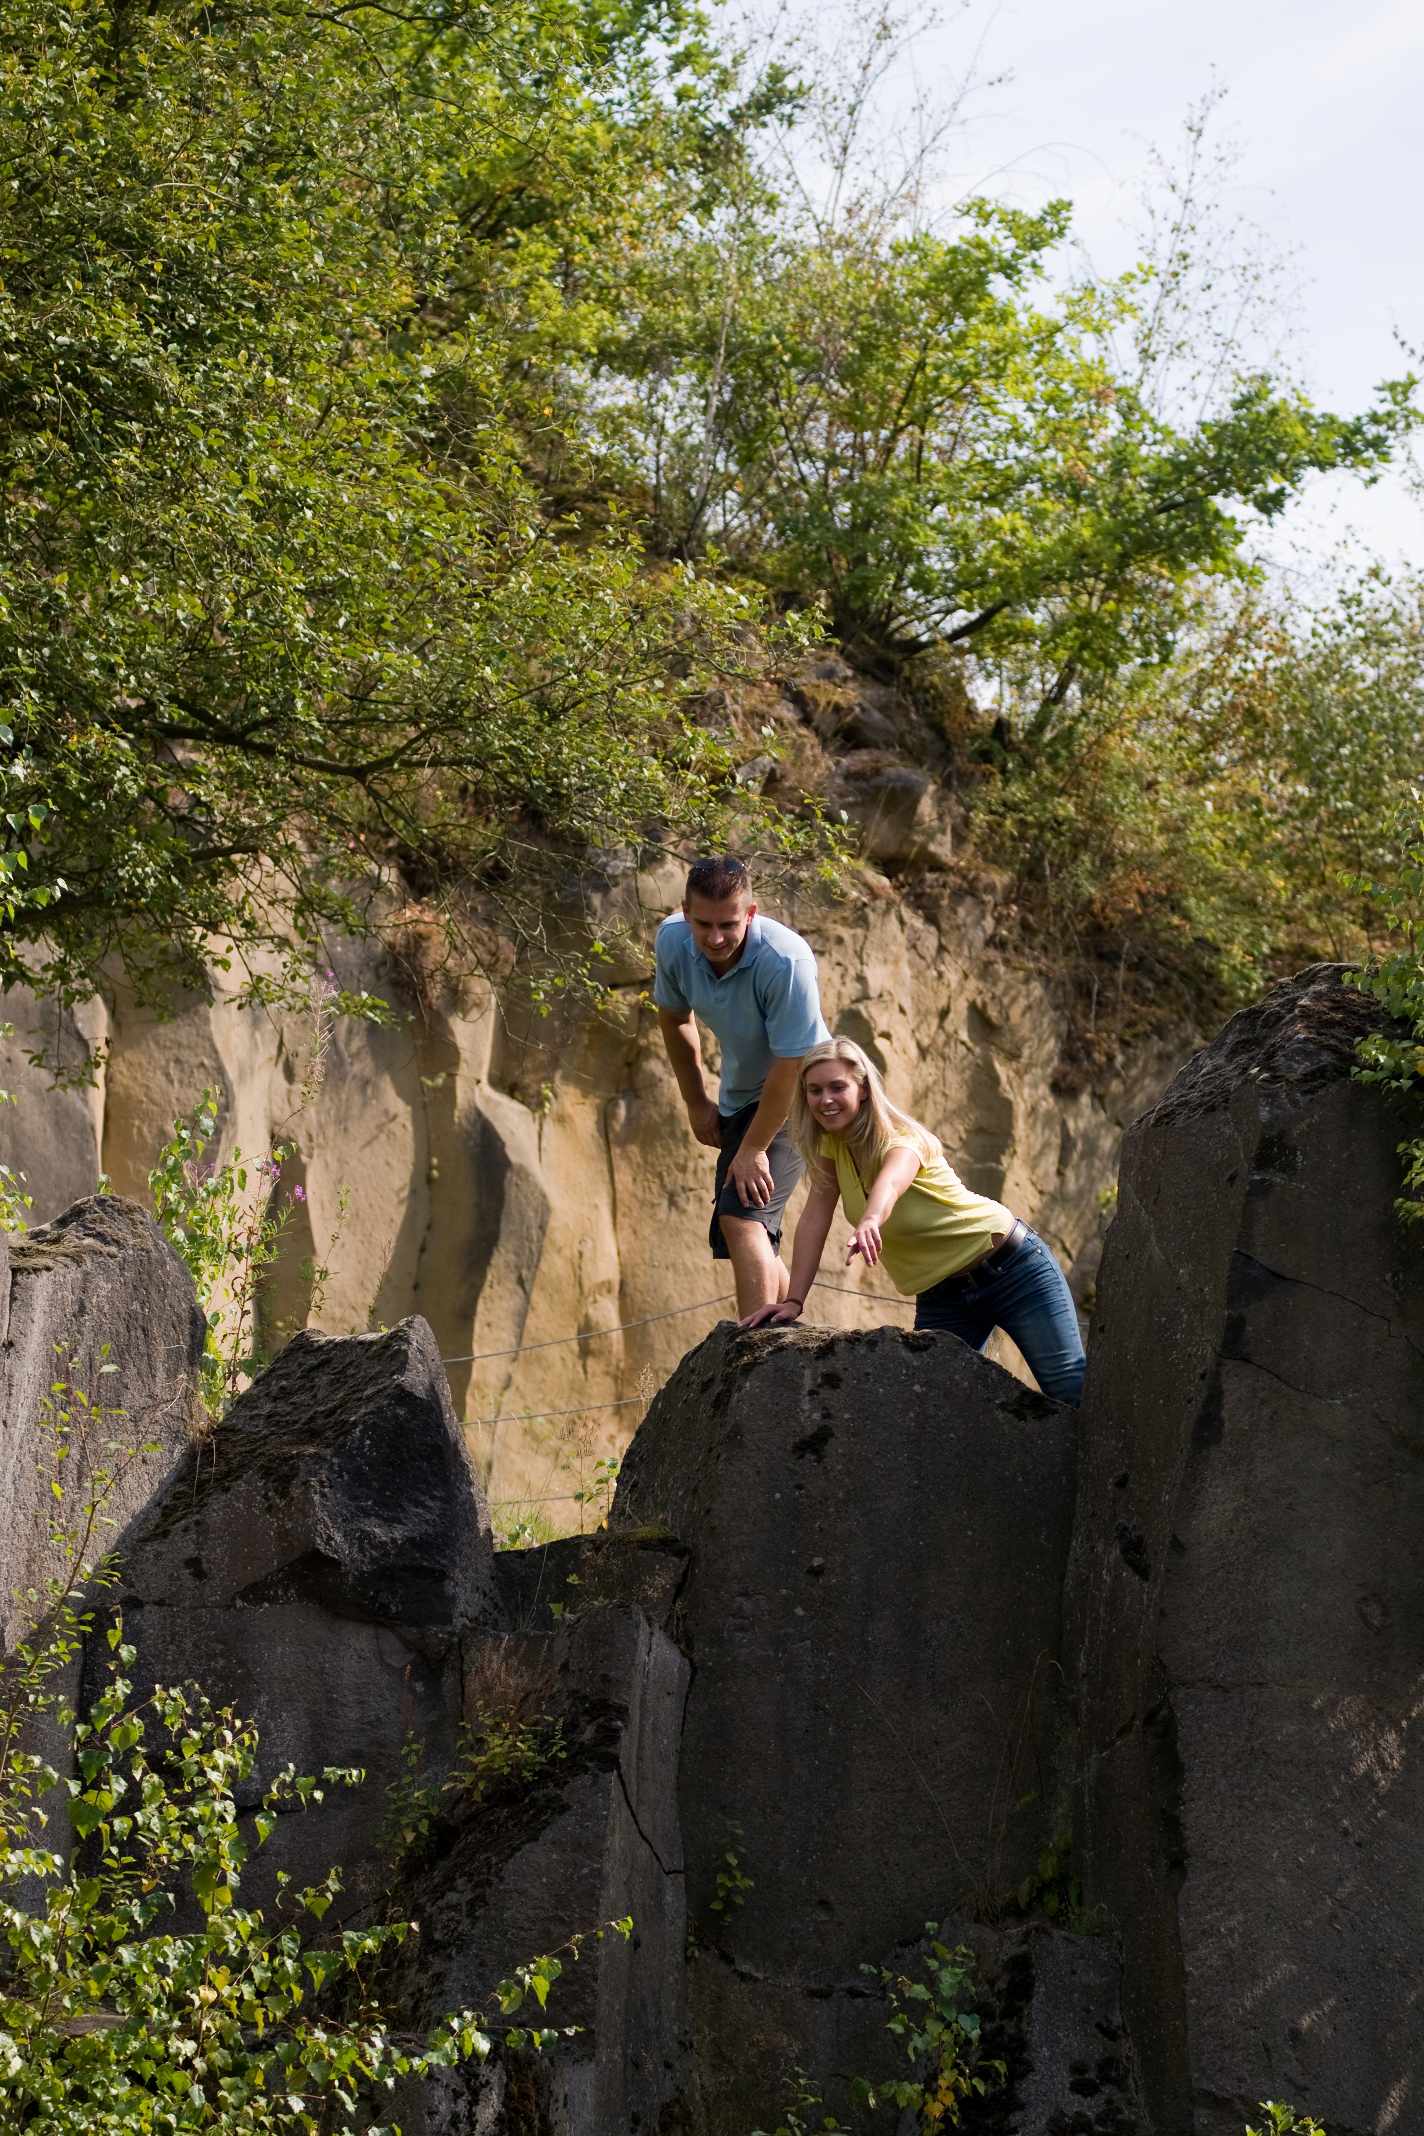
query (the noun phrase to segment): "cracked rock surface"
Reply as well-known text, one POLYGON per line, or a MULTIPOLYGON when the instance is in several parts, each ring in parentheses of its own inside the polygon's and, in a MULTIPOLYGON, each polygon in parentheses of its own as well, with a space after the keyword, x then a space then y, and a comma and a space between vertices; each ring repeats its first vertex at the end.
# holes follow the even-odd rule
POLYGON ((205 1329, 186 1270, 147 1212, 118 1196, 94 1196, 73 1205, 50 1225, 0 1240, 0 1487, 5 1515, 0 1525, 0 1652, 9 1647, 36 1614, 14 1591, 37 1590, 68 1568, 52 1540, 54 1449, 50 1425, 62 1409, 70 1414, 71 1444, 65 1467, 66 1511, 79 1523, 98 1471, 115 1472, 104 1510, 118 1526, 137 1513, 190 1448, 203 1420, 197 1390, 205 1329), (86 1422, 94 1414, 58 1384, 117 1414, 86 1422))
POLYGON ((693 1668, 678 1780, 691 1920, 699 1951, 692 1987, 709 2130, 733 2132, 761 2125, 793 2060, 818 2074, 873 2069, 883 2047, 884 2010, 860 1972, 968 1894, 1001 1895, 1030 1871, 1049 1834, 1055 1662, 1072 1501, 1072 1413, 1019 1383, 948 1335, 884 1329, 849 1335, 802 1330, 744 1334, 727 1322, 685 1360, 643 1423, 620 1475, 612 1529, 665 1526, 691 1550, 671 1626, 693 1668))
POLYGON ((1424 1247, 1395 1221, 1396 1145, 1406 1125, 1380 1095, 1348 1080, 1355 1039, 1373 1025, 1374 1008, 1327 966, 1301 975, 1234 1020, 1127 1137, 1118 1216, 1107 1244, 1085 1404, 1067 1658, 1080 1683, 1086 1885, 1122 1927, 1126 2004, 1158 2136, 1238 2130, 1261 2098, 1290 2099, 1336 2132, 1424 2127, 1424 1973, 1417 1887, 1424 1776, 1414 1739, 1424 1686, 1424 1247))
MULTIPOLYGON (((384 1334, 343 1339, 300 1334, 227 1414, 210 1441, 193 1450, 143 1516, 119 1539, 117 1600, 137 1655, 136 1686, 195 1679, 212 1699, 256 1720, 260 1731, 259 1767, 250 1786, 254 1801, 280 1767, 362 1766, 369 1777, 361 1790, 331 1788, 319 1809, 283 1815, 271 1844, 252 1858, 254 1889, 262 1889, 279 1868, 308 1883, 338 1861, 359 1895, 381 1879, 378 1829, 406 1736, 448 1747, 459 1721, 462 1643, 493 1611, 493 1556, 487 1512, 451 1406, 444 1370, 428 1326, 413 1319, 384 1334)), ((101 1621, 87 1643, 86 1692, 93 1696, 108 1655, 101 1621)))

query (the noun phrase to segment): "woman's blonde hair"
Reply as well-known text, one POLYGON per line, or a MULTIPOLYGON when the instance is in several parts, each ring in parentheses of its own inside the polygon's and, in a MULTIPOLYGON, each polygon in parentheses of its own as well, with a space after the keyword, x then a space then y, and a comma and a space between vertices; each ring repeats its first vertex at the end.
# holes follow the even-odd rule
POLYGON ((820 1142, 826 1131, 814 1118, 805 1093, 806 1072, 819 1063, 838 1060, 849 1069, 861 1087, 863 1097, 854 1121, 842 1137, 867 1188, 875 1177, 893 1139, 908 1138, 925 1163, 943 1155, 941 1143, 930 1130, 894 1105, 874 1064, 860 1046, 850 1038, 838 1037, 816 1044, 802 1059, 787 1123, 792 1138, 810 1167, 821 1163, 820 1142))

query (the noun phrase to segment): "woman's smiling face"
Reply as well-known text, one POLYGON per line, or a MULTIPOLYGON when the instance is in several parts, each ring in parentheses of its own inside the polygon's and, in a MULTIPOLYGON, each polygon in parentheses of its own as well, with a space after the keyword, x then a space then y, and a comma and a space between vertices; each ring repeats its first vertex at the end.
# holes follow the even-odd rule
POLYGON ((830 1132, 841 1132, 851 1124, 859 1111, 863 1097, 863 1088, 848 1063, 840 1058, 815 1062, 804 1074, 803 1085, 809 1108, 818 1125, 830 1132))

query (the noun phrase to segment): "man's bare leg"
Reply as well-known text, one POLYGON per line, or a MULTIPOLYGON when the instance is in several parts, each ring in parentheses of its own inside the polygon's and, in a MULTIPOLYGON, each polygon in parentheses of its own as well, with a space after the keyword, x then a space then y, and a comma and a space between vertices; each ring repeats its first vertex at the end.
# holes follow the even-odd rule
POLYGON ((744 1317, 762 1306, 779 1303, 789 1291, 789 1271, 772 1245, 764 1225, 754 1220, 735 1218, 723 1214, 719 1220, 733 1268, 738 1318, 744 1317))

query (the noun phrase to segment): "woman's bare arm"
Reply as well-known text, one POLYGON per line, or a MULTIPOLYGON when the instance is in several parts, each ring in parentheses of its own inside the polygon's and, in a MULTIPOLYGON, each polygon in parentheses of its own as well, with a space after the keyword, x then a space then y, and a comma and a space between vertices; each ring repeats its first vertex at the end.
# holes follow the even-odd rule
POLYGON ((778 1305, 761 1307, 739 1323, 746 1328, 789 1323, 798 1318, 816 1275, 838 1202, 836 1180, 818 1161, 812 1165, 809 1191, 795 1230, 788 1297, 778 1305))
POLYGON ((881 1228, 901 1196, 912 1183, 920 1168, 920 1157, 911 1147, 897 1147, 886 1155, 867 1198, 864 1212, 859 1223, 854 1229, 847 1250, 847 1263, 859 1252, 868 1266, 875 1266, 880 1259, 882 1247, 881 1228))

